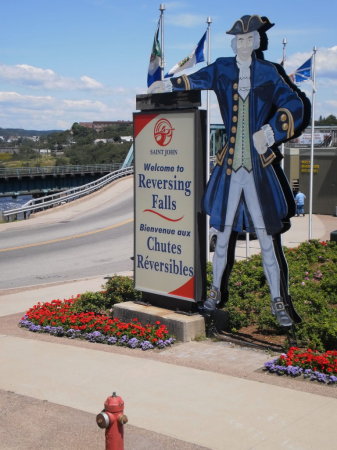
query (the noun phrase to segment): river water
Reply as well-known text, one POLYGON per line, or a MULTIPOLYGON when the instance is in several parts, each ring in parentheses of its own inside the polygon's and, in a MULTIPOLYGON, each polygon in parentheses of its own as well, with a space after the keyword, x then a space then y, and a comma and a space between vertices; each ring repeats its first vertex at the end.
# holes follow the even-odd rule
POLYGON ((23 195, 21 196, 16 197, 18 198, 6 197, 0 197, 0 211, 5 210, 13 209, 21 206, 33 198, 32 197, 31 195, 23 195))

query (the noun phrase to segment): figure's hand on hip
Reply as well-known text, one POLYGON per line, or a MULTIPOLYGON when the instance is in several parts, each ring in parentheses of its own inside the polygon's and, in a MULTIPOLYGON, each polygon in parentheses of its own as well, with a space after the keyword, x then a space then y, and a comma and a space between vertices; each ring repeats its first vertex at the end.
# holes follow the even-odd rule
POLYGON ((172 92, 172 84, 170 80, 171 79, 167 79, 163 80, 157 81, 151 84, 148 89, 148 93, 152 94, 157 93, 172 92))
POLYGON ((267 151, 268 147, 268 145, 266 137, 264 131, 261 129, 253 134, 253 142, 256 149, 259 154, 263 154, 267 151))

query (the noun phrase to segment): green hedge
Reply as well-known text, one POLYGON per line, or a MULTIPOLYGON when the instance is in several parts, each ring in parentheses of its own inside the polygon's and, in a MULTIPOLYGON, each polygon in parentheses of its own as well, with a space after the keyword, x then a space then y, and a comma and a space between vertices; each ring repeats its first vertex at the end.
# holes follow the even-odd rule
POLYGON ((133 281, 130 277, 124 276, 116 276, 118 275, 110 277, 103 287, 103 292, 86 292, 80 296, 78 300, 73 307, 76 312, 91 312, 107 314, 111 313, 114 305, 125 301, 133 301, 141 299, 141 293, 133 288, 133 281))
MULTIPOLYGON (((313 241, 302 243, 298 248, 284 248, 289 268, 289 289, 295 307, 304 322, 296 326, 296 335, 302 345, 320 350, 337 349, 337 273, 336 269, 337 257, 337 243, 313 241)), ((285 331, 279 327, 270 310, 270 298, 269 289, 264 276, 261 255, 256 255, 248 259, 235 263, 229 282, 229 300, 225 307, 229 314, 230 331, 234 332, 249 325, 256 325, 258 331, 267 334, 281 334, 285 331)), ((208 271, 212 268, 209 264, 208 271)))

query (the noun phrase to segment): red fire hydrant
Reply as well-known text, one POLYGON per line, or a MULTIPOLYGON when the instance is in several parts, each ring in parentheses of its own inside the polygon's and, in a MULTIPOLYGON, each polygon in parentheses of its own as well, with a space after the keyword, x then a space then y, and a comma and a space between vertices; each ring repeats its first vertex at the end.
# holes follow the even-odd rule
POLYGON ((123 399, 114 392, 111 396, 107 398, 104 404, 104 410, 96 416, 96 421, 97 425, 101 428, 105 428, 106 446, 106 450, 124 450, 124 430, 123 425, 127 423, 128 419, 126 415, 124 415, 124 403, 123 399))

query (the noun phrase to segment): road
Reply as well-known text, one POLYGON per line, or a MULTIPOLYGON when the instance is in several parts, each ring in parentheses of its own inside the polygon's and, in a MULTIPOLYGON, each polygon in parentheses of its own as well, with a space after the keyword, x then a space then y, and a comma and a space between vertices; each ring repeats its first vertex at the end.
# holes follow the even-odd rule
POLYGON ((133 191, 132 176, 122 179, 94 194, 66 205, 44 212, 35 215, 26 221, 4 224, 0 224, 0 290, 35 285, 71 280, 100 275, 111 275, 117 272, 132 270, 133 240, 133 191))
MULTIPOLYGON (((12 223, 0 224, 0 290, 72 280, 76 280, 88 277, 112 275, 117 272, 130 271, 133 265, 130 258, 133 254, 133 177, 126 177, 94 194, 76 201, 36 215, 28 220, 12 223)), ((292 227, 283 237, 284 246, 294 247, 307 238, 308 217, 294 217, 292 221, 292 227)), ((324 240, 329 239, 331 231, 337 229, 335 217, 313 215, 313 238, 324 240)), ((247 253, 245 241, 237 241, 236 259, 245 258, 247 253)), ((260 253, 258 240, 252 240, 249 247, 249 254, 260 253)))

